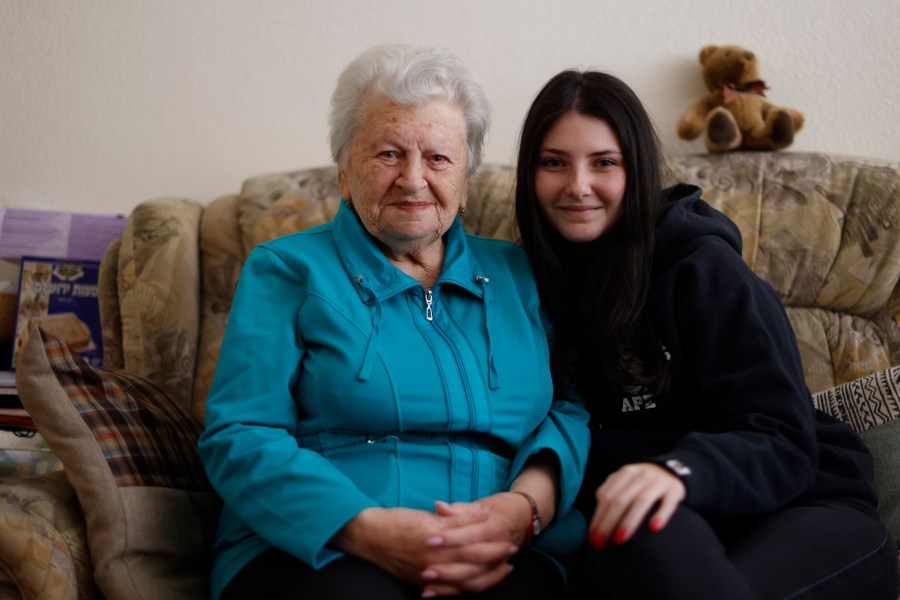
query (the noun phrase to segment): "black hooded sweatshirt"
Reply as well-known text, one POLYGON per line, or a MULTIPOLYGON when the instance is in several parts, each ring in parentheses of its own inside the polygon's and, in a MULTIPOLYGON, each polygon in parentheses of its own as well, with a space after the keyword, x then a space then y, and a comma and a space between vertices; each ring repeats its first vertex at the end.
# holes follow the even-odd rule
POLYGON ((615 469, 635 461, 684 466, 687 505, 705 514, 725 516, 758 515, 794 504, 841 496, 874 513, 876 504, 872 457, 852 428, 814 409, 805 381, 796 339, 782 303, 771 286, 755 274, 741 258, 741 234, 734 223, 700 199, 700 188, 682 184, 666 190, 665 212, 658 222, 648 313, 670 364, 670 384, 664 396, 653 396, 640 389, 607 394, 594 403, 592 424, 593 444, 581 505, 589 516, 593 511, 593 490, 615 469))

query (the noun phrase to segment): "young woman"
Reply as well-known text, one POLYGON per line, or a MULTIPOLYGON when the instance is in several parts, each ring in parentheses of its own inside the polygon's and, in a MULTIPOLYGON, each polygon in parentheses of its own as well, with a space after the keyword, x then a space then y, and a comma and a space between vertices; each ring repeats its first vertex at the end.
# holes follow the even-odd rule
POLYGON ((524 122, 517 172, 516 213, 524 247, 529 255, 543 302, 557 328, 553 365, 557 385, 578 387, 591 411, 592 447, 581 503, 589 524, 589 542, 580 589, 584 598, 898 598, 896 547, 876 512, 872 458, 852 429, 813 409, 790 322, 776 293, 742 261, 740 232, 732 222, 700 199, 701 189, 683 184, 662 190, 662 155, 651 121, 632 89, 616 78, 600 72, 565 71, 551 79, 537 96, 524 122))

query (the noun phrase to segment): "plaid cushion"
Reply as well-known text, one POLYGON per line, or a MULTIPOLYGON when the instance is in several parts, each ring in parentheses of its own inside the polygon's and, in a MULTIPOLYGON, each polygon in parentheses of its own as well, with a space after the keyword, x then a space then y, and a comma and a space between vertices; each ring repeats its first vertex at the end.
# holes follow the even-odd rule
POLYGON ((118 487, 137 486, 155 486, 194 490, 208 490, 209 486, 195 446, 203 427, 192 415, 157 386, 145 378, 122 372, 100 371, 89 366, 80 356, 47 334, 44 346, 49 368, 54 372, 59 384, 93 436, 105 458, 118 487))
POLYGON ((208 580, 209 549, 214 535, 220 501, 210 489, 195 445, 202 427, 179 402, 148 380, 131 374, 93 368, 61 342, 42 331, 31 337, 17 364, 17 384, 22 402, 53 453, 61 460, 84 513, 96 584, 106 600, 204 599, 209 597, 208 580))

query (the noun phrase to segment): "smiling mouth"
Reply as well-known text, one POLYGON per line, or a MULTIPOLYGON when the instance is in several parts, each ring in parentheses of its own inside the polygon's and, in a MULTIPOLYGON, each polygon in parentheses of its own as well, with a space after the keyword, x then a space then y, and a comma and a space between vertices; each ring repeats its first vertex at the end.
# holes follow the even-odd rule
POLYGON ((586 213, 600 210, 604 207, 600 206, 571 205, 573 206, 561 206, 560 209, 566 212, 575 213, 586 213))
POLYGON ((559 214, 566 220, 575 223, 581 223, 592 222, 605 207, 601 206, 572 205, 570 206, 562 206, 558 207, 559 214))
POLYGON ((416 210, 431 207, 433 203, 426 201, 405 201, 403 202, 397 202, 390 205, 393 207, 402 210, 416 210))

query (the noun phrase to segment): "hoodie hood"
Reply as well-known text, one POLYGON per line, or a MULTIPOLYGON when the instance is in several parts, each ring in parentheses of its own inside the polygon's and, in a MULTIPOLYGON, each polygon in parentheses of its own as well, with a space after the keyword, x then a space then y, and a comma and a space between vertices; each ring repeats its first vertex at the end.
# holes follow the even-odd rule
POLYGON ((678 261, 712 237, 719 238, 740 255, 742 251, 742 240, 740 230, 730 219, 701 199, 701 189, 695 185, 679 184, 664 190, 664 209, 656 229, 656 248, 654 253, 660 263, 657 267, 664 267, 678 261))

